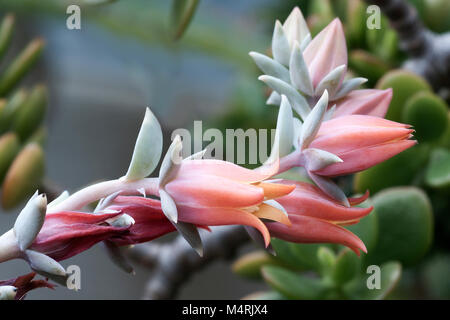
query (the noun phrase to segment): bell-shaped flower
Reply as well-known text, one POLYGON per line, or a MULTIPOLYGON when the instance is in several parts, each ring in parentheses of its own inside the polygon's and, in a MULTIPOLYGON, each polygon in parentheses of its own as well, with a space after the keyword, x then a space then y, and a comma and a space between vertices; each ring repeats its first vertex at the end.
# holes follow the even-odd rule
POLYGON ((342 116, 356 114, 374 116, 384 118, 388 110, 392 97, 392 89, 381 90, 375 89, 362 89, 360 90, 354 90, 342 98, 336 101, 336 108, 333 114, 333 118, 341 117, 342 116))
MULTIPOLYGON (((355 235, 340 226, 358 223, 360 219, 367 215, 372 211, 372 207, 367 208, 351 207, 346 207, 327 195, 314 185, 303 182, 295 182, 295 189, 289 194, 278 199, 277 202, 281 204, 287 212, 292 225, 289 227, 276 222, 265 222, 272 236, 291 242, 304 243, 335 243, 347 246, 358 254, 360 249, 366 253, 366 248, 363 242, 355 235)), ((367 199, 368 193, 359 198, 349 199, 351 205, 359 204, 367 199)), ((292 184, 292 181, 276 181, 281 184, 292 184)))
POLYGON ((317 134, 309 147, 320 149, 333 154, 340 158, 342 161, 334 163, 318 170, 312 170, 316 174, 329 177, 349 174, 364 170, 384 161, 409 148, 416 144, 416 140, 411 140, 413 131, 409 125, 391 121, 377 117, 361 115, 349 115, 336 118, 323 122, 317 134))
POLYGON ((208 226, 227 225, 241 225, 254 227, 260 231, 264 238, 266 246, 270 243, 270 236, 265 226, 260 219, 266 219, 278 221, 289 226, 289 220, 282 211, 264 202, 271 199, 275 199, 287 194, 294 189, 294 185, 284 185, 263 181, 277 172, 277 166, 265 172, 247 169, 226 161, 206 159, 202 160, 190 160, 184 159, 180 165, 175 175, 165 185, 164 190, 174 201, 178 214, 178 220, 192 224, 208 226))

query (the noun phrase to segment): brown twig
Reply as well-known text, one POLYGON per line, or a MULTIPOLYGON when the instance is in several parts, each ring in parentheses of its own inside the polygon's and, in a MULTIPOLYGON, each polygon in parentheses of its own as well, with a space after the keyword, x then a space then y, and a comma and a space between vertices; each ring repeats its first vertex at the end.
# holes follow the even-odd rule
POLYGON ((146 286, 143 299, 170 299, 175 297, 179 290, 180 286, 188 280, 190 276, 212 262, 221 259, 229 259, 233 257, 238 249, 244 244, 248 242, 249 238, 244 228, 240 226, 224 226, 220 227, 213 227, 211 232, 202 232, 202 240, 204 247, 204 256, 200 257, 180 235, 171 242, 166 244, 150 243, 136 246, 129 251, 129 257, 136 261, 153 269, 151 276, 146 286))
POLYGON ((401 49, 405 51, 410 57, 404 64, 404 67, 425 78, 431 84, 435 91, 441 94, 445 99, 449 99, 448 93, 450 89, 450 33, 440 34, 435 34, 425 28, 418 15, 416 9, 405 0, 366 0, 367 3, 377 5, 388 18, 392 27, 395 29, 399 36, 401 49))

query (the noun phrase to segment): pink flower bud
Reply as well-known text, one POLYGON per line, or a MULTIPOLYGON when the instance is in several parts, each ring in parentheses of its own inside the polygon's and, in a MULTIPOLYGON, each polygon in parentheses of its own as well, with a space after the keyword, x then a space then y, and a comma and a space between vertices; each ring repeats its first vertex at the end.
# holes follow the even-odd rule
POLYGON ((336 102, 336 109, 333 116, 335 118, 347 115, 356 114, 374 116, 384 118, 388 110, 388 108, 392 98, 392 89, 381 90, 373 89, 362 89, 352 91, 343 98, 337 101, 336 102))
MULTIPOLYGON (((314 38, 306 48, 303 53, 305 61, 308 67, 310 76, 314 87, 316 87, 322 79, 338 66, 347 65, 347 51, 345 35, 341 21, 337 18, 336 18, 314 38)), ((343 80, 343 75, 341 81, 343 80)))
POLYGON ((108 219, 118 216, 120 212, 109 214, 94 214, 78 212, 57 212, 57 213, 47 213, 43 226, 38 235, 32 244, 31 249, 47 255, 58 261, 69 258, 88 249, 92 246, 99 242, 123 233, 129 228, 123 227, 116 227, 108 225, 104 222, 108 219))
POLYGON ((332 153, 339 157, 343 162, 332 164, 314 173, 325 176, 336 176, 349 174, 364 170, 390 158, 416 144, 416 140, 410 140, 413 132, 409 125, 391 121, 377 117, 361 115, 347 115, 323 122, 318 133, 310 147, 324 150, 332 153))

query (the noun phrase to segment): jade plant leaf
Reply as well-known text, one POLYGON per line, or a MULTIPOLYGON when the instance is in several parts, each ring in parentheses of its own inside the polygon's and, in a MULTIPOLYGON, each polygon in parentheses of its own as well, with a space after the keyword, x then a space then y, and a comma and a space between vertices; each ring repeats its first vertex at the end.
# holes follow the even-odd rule
POLYGON ((434 149, 431 155, 429 163, 425 173, 425 183, 432 188, 443 189, 447 190, 450 189, 450 150, 442 148, 434 149))
POLYGON ((375 273, 364 274, 346 285, 343 290, 350 299, 363 300, 377 300, 384 299, 391 293, 398 283, 402 272, 402 267, 400 263, 396 262, 389 262, 380 266, 380 288, 368 289, 368 283, 372 280, 368 277, 375 276, 375 273))
POLYGON ((341 250, 336 259, 334 268, 332 274, 332 279, 336 285, 342 285, 353 279, 357 275, 358 275, 360 270, 361 264, 361 260, 354 252, 347 248, 341 250))
POLYGON ((322 283, 321 279, 300 275, 281 267, 273 266, 266 266, 262 268, 262 274, 265 280, 271 287, 290 299, 318 299, 327 291, 327 286, 322 283))
POLYGON ((262 250, 252 252, 248 253, 242 256, 233 263, 232 268, 233 272, 243 277, 257 279, 261 278, 261 267, 268 265, 281 265, 282 263, 277 259, 266 252, 262 250))
POLYGON ((387 189, 379 193, 372 199, 377 213, 379 224, 379 234, 381 235, 378 239, 376 247, 367 255, 365 262, 367 265, 374 264, 380 264, 392 260, 397 260, 405 265, 412 265, 418 261, 429 249, 433 236, 433 216, 431 204, 425 192, 418 188, 414 187, 398 187, 387 189))
POLYGON ((396 121, 401 121, 403 109, 408 99, 418 92, 425 91, 431 92, 431 87, 423 78, 408 71, 402 70, 394 70, 387 73, 377 82, 376 87, 378 89, 382 89, 393 88, 393 97, 388 111, 386 117, 388 119, 396 121))
POLYGON ((412 125, 415 130, 414 136, 418 139, 419 142, 432 141, 439 139, 447 129, 448 122, 447 119, 447 111, 448 107, 444 100, 430 92, 418 92, 409 99, 407 101, 402 114, 402 122, 412 125))

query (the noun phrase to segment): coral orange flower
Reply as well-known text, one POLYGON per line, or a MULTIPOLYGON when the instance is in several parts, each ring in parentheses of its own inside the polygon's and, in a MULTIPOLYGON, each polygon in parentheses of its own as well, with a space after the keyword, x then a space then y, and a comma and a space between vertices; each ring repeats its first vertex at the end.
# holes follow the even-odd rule
MULTIPOLYGON (((291 242, 308 243, 338 243, 349 247, 359 255, 359 250, 367 252, 366 248, 363 242, 355 235, 340 226, 357 223, 363 217, 369 214, 373 208, 346 207, 330 197, 314 185, 303 182, 295 182, 295 190, 288 195, 282 197, 277 200, 285 209, 288 213, 292 226, 288 227, 276 222, 265 222, 272 236, 291 242)), ((349 199, 350 205, 355 205, 365 201, 368 197, 368 192, 361 197, 354 199, 349 199)), ((292 185, 292 181, 278 181, 278 183, 292 185)))

